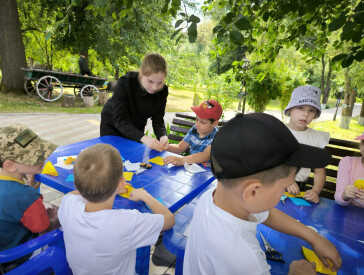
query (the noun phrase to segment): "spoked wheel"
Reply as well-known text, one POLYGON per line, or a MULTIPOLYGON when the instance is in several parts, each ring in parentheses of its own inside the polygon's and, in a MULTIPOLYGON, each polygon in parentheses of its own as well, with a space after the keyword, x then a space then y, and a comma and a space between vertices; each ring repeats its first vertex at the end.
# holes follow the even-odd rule
POLYGON ((81 90, 81 96, 82 100, 85 96, 92 96, 95 103, 98 100, 99 96, 99 92, 98 88, 92 85, 85 85, 81 90))
POLYGON ((36 85, 36 80, 35 80, 28 79, 24 81, 24 89, 26 93, 30 96, 35 97, 37 96, 36 85))
POLYGON ((50 102, 58 100, 62 95, 63 91, 63 87, 61 83, 56 77, 52 76, 44 76, 37 81, 37 85, 36 87, 38 96, 44 100, 50 102))
POLYGON ((80 96, 81 96, 81 86, 74 86, 74 95, 75 97, 80 96))

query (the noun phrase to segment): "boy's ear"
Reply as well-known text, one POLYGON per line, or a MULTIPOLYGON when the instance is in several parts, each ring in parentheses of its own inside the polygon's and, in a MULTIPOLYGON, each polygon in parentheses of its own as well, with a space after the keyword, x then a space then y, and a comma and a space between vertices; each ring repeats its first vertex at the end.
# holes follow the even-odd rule
POLYGON ((213 122, 212 121, 212 126, 215 127, 219 126, 218 125, 218 122, 220 121, 216 120, 213 122))
POLYGON ((118 192, 117 193, 123 192, 125 189, 126 182, 124 176, 121 177, 123 178, 121 178, 117 187, 118 192))
POLYGON ((10 172, 15 172, 16 170, 16 166, 14 161, 10 160, 5 160, 5 162, 3 164, 3 169, 4 169, 10 172))
POLYGON ((260 191, 259 189, 261 188, 263 184, 257 179, 248 179, 244 184, 244 186, 242 192, 242 196, 245 202, 249 202, 256 198, 258 191, 260 191))

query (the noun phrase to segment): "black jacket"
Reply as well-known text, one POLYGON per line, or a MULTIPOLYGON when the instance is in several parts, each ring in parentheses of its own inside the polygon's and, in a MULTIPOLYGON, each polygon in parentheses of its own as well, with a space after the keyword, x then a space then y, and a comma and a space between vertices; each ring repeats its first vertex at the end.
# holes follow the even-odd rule
POLYGON ((138 72, 129 72, 119 79, 115 88, 114 95, 108 100, 103 109, 101 115, 100 135, 118 135, 139 142, 144 135, 144 131, 148 118, 152 118, 152 124, 154 132, 158 139, 167 134, 164 122, 165 107, 166 107, 168 92, 168 86, 164 85, 163 89, 154 94, 149 94, 146 90, 142 88, 138 76, 138 72))
POLYGON ((83 75, 87 74, 88 76, 92 76, 92 73, 88 67, 85 59, 81 57, 80 57, 78 61, 80 72, 83 75))

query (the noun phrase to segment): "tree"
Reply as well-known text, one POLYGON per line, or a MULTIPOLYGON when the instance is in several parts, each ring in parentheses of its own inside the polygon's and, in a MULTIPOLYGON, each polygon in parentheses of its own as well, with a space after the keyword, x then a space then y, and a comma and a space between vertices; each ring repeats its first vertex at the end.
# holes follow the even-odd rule
POLYGON ((0 92, 9 92, 24 93, 23 90, 24 75, 20 68, 26 67, 25 51, 22 37, 18 13, 17 2, 14 0, 3 0, 1 9, 0 10, 0 53, 2 77, 1 87, 0 92))

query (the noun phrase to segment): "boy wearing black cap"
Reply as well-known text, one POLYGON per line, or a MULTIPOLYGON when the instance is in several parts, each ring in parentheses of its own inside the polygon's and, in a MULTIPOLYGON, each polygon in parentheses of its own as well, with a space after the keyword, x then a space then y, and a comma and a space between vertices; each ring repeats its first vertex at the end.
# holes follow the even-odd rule
POLYGON ((168 156, 164 158, 164 164, 172 164, 178 166, 184 165, 184 163, 190 164, 208 162, 210 159, 211 144, 215 135, 218 131, 217 127, 223 111, 221 105, 215 100, 210 99, 203 102, 198 106, 190 107, 196 114, 195 124, 188 132, 182 141, 178 144, 169 144, 167 151, 180 154, 187 150, 190 146, 190 155, 185 157, 168 156))
MULTIPOLYGON (((330 153, 326 150, 298 143, 287 127, 279 120, 269 115, 260 113, 245 115, 239 115, 225 124, 216 135, 211 147, 211 164, 213 173, 218 180, 218 185, 215 190, 207 191, 200 199, 196 207, 188 238, 184 260, 184 274, 269 274, 270 267, 256 237, 256 228, 258 223, 262 223, 276 230, 302 238, 311 244, 315 252, 323 263, 328 267, 328 259, 333 263, 333 270, 338 270, 341 265, 341 258, 333 244, 311 229, 280 211, 274 208, 287 188, 294 180, 299 167, 323 167, 329 163, 331 159, 330 153)), ((315 274, 310 265, 305 274, 315 274)))

